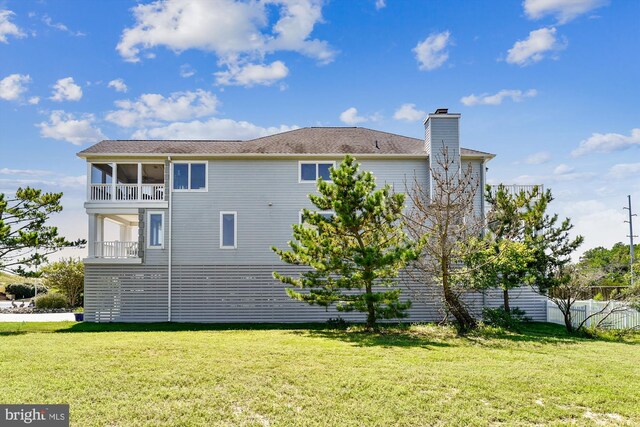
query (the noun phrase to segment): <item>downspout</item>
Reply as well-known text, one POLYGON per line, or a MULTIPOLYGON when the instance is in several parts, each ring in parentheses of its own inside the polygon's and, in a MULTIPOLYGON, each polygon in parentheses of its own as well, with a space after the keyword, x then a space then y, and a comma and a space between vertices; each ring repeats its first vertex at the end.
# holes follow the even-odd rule
POLYGON ((173 198, 172 189, 172 161, 170 156, 168 156, 168 161, 169 171, 167 192, 169 197, 168 198, 168 256, 168 322, 171 322, 172 318, 172 196, 173 198))
MULTIPOLYGON (((480 181, 481 189, 480 187, 481 193, 481 211, 483 222, 486 220, 485 201, 484 195, 486 178, 486 166, 487 160, 483 159, 481 168, 480 181)), ((483 308, 486 307, 486 292, 482 292, 482 304, 483 308)), ((485 227, 483 227, 482 232, 483 236, 485 233, 485 227)))

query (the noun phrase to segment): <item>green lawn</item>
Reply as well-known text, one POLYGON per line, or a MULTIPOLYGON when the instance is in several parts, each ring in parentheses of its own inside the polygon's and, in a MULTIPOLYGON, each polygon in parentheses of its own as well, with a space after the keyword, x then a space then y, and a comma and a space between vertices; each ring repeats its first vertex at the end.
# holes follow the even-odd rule
POLYGON ((360 425, 364 426, 423 425, 640 425, 640 334, 627 337, 624 342, 568 337, 556 325, 530 325, 520 334, 489 332, 466 338, 457 338, 451 329, 433 326, 414 326, 406 330, 392 329, 376 334, 332 330, 320 325, 228 325, 220 326, 163 324, 153 325, 100 325, 76 323, 20 324, 0 323, 0 403, 70 403, 72 425, 155 425, 360 425))

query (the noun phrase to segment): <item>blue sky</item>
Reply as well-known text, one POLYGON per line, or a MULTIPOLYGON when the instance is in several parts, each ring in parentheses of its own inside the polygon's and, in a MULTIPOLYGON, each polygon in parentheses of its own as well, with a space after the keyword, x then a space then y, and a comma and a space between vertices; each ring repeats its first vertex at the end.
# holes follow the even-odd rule
POLYGON ((0 1, 0 191, 9 192, 28 184, 65 193, 65 210, 55 221, 69 238, 86 236, 83 208, 85 164, 74 154, 102 138, 250 138, 300 126, 363 126, 422 138, 422 117, 440 106, 462 114, 462 145, 498 154, 488 167, 490 183, 543 183, 557 196, 552 208, 563 216, 570 216, 586 240, 583 249, 626 240, 623 206, 631 193, 640 212, 640 55, 640 1, 593 0, 459 1, 360 0, 346 1, 282 0, 240 2, 231 0, 138 2, 130 1, 0 1))

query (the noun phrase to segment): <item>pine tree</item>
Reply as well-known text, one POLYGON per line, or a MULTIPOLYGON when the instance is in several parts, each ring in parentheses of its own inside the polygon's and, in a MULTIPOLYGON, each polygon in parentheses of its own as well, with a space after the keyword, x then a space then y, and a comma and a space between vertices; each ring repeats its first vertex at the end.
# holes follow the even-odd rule
POLYGON ((417 246, 405 235, 402 213, 405 199, 404 194, 394 194, 388 184, 377 190, 373 173, 360 170, 360 166, 353 157, 347 155, 339 166, 331 169, 331 181, 318 180, 317 187, 319 194, 309 194, 316 211, 304 209, 302 224, 293 224, 293 240, 289 242, 290 250, 272 248, 285 263, 311 267, 297 277, 289 277, 274 271, 273 277, 302 291, 287 287, 286 291, 291 298, 311 304, 327 307, 335 304, 338 311, 358 311, 367 313, 367 328, 374 328, 378 319, 406 318, 411 302, 400 302, 400 289, 394 288, 400 271, 408 262, 416 257, 417 246), (333 211, 333 216, 322 215, 319 211, 333 211))

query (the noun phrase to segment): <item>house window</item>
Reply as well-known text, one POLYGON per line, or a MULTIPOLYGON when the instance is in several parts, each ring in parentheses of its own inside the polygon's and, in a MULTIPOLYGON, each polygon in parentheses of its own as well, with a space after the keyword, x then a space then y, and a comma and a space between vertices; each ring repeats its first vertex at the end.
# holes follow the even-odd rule
POLYGON ((220 249, 237 249, 237 212, 220 212, 220 249))
POLYGON ((148 212, 148 217, 147 224, 148 222, 147 243, 148 241, 147 248, 155 248, 162 249, 164 244, 164 212, 148 212))
POLYGON ((314 162, 301 161, 299 164, 299 182, 316 182, 319 177, 326 181, 331 181, 329 169, 335 166, 335 163, 331 161, 327 162, 314 162))
POLYGON ((195 163, 194 161, 189 163, 173 163, 173 189, 180 191, 193 191, 195 190, 206 191, 207 187, 206 177, 207 175, 207 164, 203 162, 195 163))

